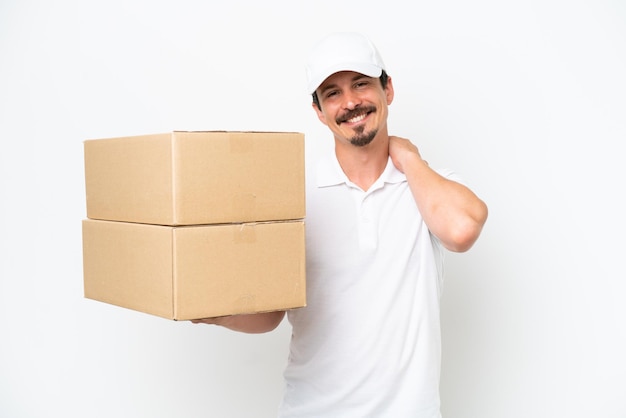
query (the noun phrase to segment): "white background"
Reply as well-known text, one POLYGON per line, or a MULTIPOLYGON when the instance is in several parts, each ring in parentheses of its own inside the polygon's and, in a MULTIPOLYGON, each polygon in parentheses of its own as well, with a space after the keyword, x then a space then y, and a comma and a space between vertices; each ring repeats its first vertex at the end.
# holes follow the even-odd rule
POLYGON ((442 373, 442 407, 445 418, 626 418, 626 323, 624 163, 623 147, 626 137, 626 5, 620 0, 437 1, 363 0, 358 2, 273 0, 183 1, 53 1, 0 0, 0 417, 38 417, 272 417, 280 398, 290 330, 285 322, 271 335, 245 335, 205 326, 174 322, 84 299, 82 295, 81 219, 85 218, 82 143, 83 139, 185 130, 272 130, 305 132, 309 159, 331 146, 331 136, 315 117, 304 84, 303 55, 314 40, 332 30, 360 30, 373 37, 384 57, 397 90, 390 121, 391 133, 411 138, 432 166, 454 168, 490 206, 490 218, 479 243, 468 253, 449 255, 443 303, 444 363, 442 373))

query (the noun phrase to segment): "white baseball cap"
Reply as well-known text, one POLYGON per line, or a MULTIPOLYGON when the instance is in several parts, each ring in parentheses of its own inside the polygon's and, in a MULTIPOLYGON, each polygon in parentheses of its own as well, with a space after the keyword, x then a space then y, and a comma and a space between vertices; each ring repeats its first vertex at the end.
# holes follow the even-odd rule
POLYGON ((353 71, 371 77, 380 77, 385 66, 381 57, 374 44, 365 35, 351 32, 338 32, 329 35, 320 40, 310 51, 306 66, 307 82, 308 91, 312 94, 330 75, 340 71, 353 71))

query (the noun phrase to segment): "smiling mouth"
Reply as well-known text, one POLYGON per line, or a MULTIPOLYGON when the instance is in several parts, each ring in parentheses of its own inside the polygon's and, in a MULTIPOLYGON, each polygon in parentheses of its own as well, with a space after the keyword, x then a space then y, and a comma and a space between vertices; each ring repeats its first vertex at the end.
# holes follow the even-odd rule
POLYGON ((371 108, 356 109, 345 114, 337 120, 338 124, 344 123, 348 123, 352 124, 360 122, 366 118, 369 114, 375 111, 375 107, 369 107, 371 108))
POLYGON ((355 123, 359 122, 365 118, 368 114, 366 113, 359 115, 347 120, 346 122, 351 123, 355 123))

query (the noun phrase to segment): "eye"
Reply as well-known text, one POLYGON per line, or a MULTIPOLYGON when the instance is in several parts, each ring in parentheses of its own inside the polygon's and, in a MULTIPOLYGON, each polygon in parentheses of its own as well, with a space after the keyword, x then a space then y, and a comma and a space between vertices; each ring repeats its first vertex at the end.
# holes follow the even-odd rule
POLYGON ((330 90, 326 93, 325 97, 327 98, 331 98, 338 95, 339 93, 339 91, 337 90, 330 90))
POLYGON ((358 80, 354 85, 355 88, 363 88, 367 86, 369 84, 369 80, 358 80))

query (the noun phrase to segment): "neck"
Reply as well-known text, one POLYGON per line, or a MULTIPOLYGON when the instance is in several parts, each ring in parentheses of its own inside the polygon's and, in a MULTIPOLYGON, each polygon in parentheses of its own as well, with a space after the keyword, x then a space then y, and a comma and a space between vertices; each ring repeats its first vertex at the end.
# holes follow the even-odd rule
POLYGON ((389 152, 388 151, 389 142, 388 135, 385 133, 367 145, 362 147, 358 147, 353 145, 335 141, 335 152, 340 165, 342 169, 350 181, 359 186, 362 190, 367 191, 380 176, 385 169, 388 161, 389 152))

